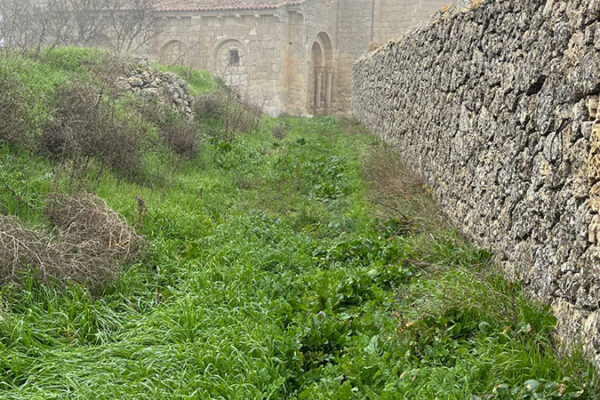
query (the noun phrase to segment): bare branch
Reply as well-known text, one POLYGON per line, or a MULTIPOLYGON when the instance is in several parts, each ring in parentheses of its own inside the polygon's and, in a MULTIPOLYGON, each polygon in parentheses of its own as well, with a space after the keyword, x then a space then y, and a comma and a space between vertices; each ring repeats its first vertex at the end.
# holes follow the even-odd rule
POLYGON ((156 17, 155 12, 156 0, 106 0, 107 29, 107 33, 110 39, 111 46, 116 53, 128 53, 135 52, 147 45, 150 41, 164 30, 164 24, 156 17))
POLYGON ((0 33, 1 47, 26 49, 31 48, 39 50, 43 47, 53 48, 58 45, 66 45, 85 46, 103 44, 118 53, 129 53, 138 51, 145 47, 153 38, 164 30, 164 24, 156 17, 155 10, 156 0, 0 0, 0 33))

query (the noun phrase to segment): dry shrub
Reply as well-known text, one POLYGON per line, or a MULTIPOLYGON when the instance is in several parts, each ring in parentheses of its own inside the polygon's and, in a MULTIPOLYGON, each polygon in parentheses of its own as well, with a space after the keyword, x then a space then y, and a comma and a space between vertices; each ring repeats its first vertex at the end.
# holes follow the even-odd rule
POLYGON ((283 140, 286 136, 290 129, 291 128, 287 125, 281 124, 277 124, 272 127, 271 130, 273 137, 277 140, 283 140))
POLYGON ((242 101, 238 96, 230 95, 226 101, 224 112, 222 117, 223 123, 223 129, 228 133, 249 133, 258 129, 262 115, 262 111, 261 107, 242 101))
POLYGON ((198 132, 198 123, 193 119, 180 115, 171 108, 163 103, 156 101, 144 101, 139 107, 143 119, 155 125, 159 130, 159 137, 169 148, 175 154, 189 158, 194 158, 199 154, 200 139, 198 132))
POLYGON ((129 59, 125 58, 121 55, 109 53, 103 53, 99 59, 95 60, 89 65, 82 65, 91 70, 98 81, 104 84, 115 92, 120 92, 124 89, 118 85, 119 78, 128 75, 133 67, 128 63, 129 59))
POLYGON ((140 249, 141 239, 135 232, 134 228, 128 225, 117 213, 110 209, 104 201, 95 195, 87 193, 82 193, 74 195, 54 195, 49 198, 45 210, 45 214, 50 223, 61 231, 63 236, 76 237, 85 242, 94 242, 99 249, 106 249, 121 260, 130 261, 137 258, 140 249))
POLYGON ((48 122, 41 137, 41 148, 50 155, 58 159, 63 159, 79 157, 91 151, 98 139, 100 102, 101 102, 101 94, 86 85, 76 84, 57 88, 54 98, 54 106, 55 116, 53 120, 48 122))
POLYGON ((26 122, 25 95, 22 85, 13 76, 0 72, 0 141, 11 143, 19 142, 25 138, 27 132, 28 126, 26 122))
POLYGON ((18 281, 23 270, 36 269, 40 279, 46 280, 52 277, 61 276, 64 258, 54 237, 46 233, 39 233, 23 227, 13 216, 0 216, 0 278, 3 282, 12 281, 18 281))
POLYGON ((404 164, 397 153, 388 145, 382 143, 371 152, 364 165, 365 176, 374 190, 370 190, 370 201, 382 207, 385 217, 394 217, 406 224, 408 229, 414 232, 437 232, 447 226, 445 219, 427 187, 418 173, 404 164))
POLYGON ((142 102, 134 104, 135 110, 140 112, 143 119, 161 128, 177 121, 180 117, 174 110, 165 104, 155 99, 138 99, 142 102))
POLYGON ((200 141, 198 134, 198 126, 193 120, 187 119, 183 119, 167 125, 163 126, 160 131, 160 137, 165 143, 175 154, 189 158, 193 158, 197 156, 199 151, 200 141))
POLYGON ((193 112, 197 118, 216 118, 221 117, 224 111, 225 105, 225 99, 223 95, 219 93, 207 93, 195 97, 193 103, 193 112))
POLYGON ((101 171, 105 168, 111 168, 121 177, 135 177, 141 173, 141 159, 140 148, 141 133, 124 121, 118 119, 111 104, 107 102, 102 93, 91 86, 79 83, 73 83, 57 89, 54 101, 54 118, 47 123, 40 138, 40 147, 43 152, 61 161, 72 160, 75 168, 85 169, 93 157, 101 162, 101 171))
POLYGON ((50 199, 45 210, 48 218, 57 228, 58 235, 46 231, 38 232, 25 228, 13 217, 0 216, 0 280, 4 282, 19 282, 23 272, 34 272, 37 278, 45 282, 61 282, 72 281, 87 285, 92 290, 97 292, 117 277, 123 262, 130 262, 139 257, 143 241, 115 212, 109 209, 104 201, 91 194, 81 194, 73 196, 56 195, 50 199))

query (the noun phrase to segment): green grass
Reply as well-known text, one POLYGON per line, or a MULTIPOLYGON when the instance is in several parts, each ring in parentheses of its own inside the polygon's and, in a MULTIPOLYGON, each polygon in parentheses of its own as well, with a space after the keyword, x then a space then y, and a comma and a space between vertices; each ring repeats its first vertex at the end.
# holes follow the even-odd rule
POLYGON ((0 55, 0 74, 15 77, 24 89, 23 93, 28 103, 27 112, 27 121, 32 131, 37 135, 41 131, 42 125, 50 116, 48 107, 52 100, 52 96, 57 88, 75 79, 91 83, 94 79, 92 72, 93 68, 99 65, 108 56, 103 50, 67 47, 61 47, 51 50, 42 50, 39 54, 34 52, 24 53, 10 53, 0 55))
MULTIPOLYGON (((149 209, 141 233, 147 237, 149 250, 140 262, 127 267, 121 279, 96 297, 77 285, 61 290, 28 279, 22 288, 5 285, 0 292, 0 399, 511 399, 596 398, 598 394, 595 370, 578 355, 559 359, 549 335, 555 322, 548 309, 526 299, 519 288, 504 281, 493 269, 490 252, 473 247, 449 228, 432 236, 404 229, 394 214, 384 216, 369 200, 374 194, 362 167, 381 142, 366 134, 347 134, 335 118, 263 120, 259 132, 236 136, 229 145, 206 139, 198 159, 186 160, 154 158, 165 185, 150 185, 120 180, 106 172, 97 183, 76 183, 96 192, 133 225, 136 218, 136 196, 143 198, 149 209), (291 126, 285 140, 274 140, 269 129, 278 122, 291 126)), ((30 225, 44 224, 40 209, 48 193, 74 189, 56 165, 25 150, 5 147, 0 150, 0 175, 27 204, 0 188, 1 213, 14 215, 30 225)))
POLYGON ((166 66, 160 65, 155 66, 166 72, 173 72, 188 82, 191 96, 195 96, 213 91, 217 89, 219 85, 212 74, 206 70, 193 69, 191 68, 179 65, 166 66))

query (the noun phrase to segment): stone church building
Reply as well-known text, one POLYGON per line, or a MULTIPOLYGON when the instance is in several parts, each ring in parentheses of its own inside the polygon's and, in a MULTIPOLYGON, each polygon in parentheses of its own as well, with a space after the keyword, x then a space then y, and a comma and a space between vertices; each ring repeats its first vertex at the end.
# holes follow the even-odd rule
POLYGON ((312 115, 349 112, 351 98, 351 68, 354 61, 376 43, 383 43, 392 38, 397 37, 419 22, 426 20, 434 13, 447 4, 451 0, 160 0, 157 15, 166 28, 150 43, 149 58, 165 64, 181 64, 211 70, 247 99, 263 107, 268 114, 312 115))

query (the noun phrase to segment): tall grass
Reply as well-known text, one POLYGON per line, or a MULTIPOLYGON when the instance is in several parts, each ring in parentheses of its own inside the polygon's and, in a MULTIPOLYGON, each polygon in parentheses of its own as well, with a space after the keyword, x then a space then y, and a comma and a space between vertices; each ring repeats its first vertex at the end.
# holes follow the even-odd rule
MULTIPOLYGON (((5 286, 0 291, 0 399, 472 399, 597 398, 596 372, 578 355, 559 359, 550 336, 554 321, 548 309, 525 298, 519 288, 504 281, 494 270, 489 252, 472 246, 449 227, 426 231, 433 207, 418 205, 432 200, 418 186, 404 189, 407 196, 391 207, 376 206, 374 199, 394 197, 372 172, 383 170, 375 154, 382 150, 379 140, 358 131, 348 135, 335 118, 263 120, 256 132, 234 135, 230 141, 206 140, 197 157, 154 166, 157 175, 167 176, 169 184, 161 187, 121 179, 107 171, 92 189, 148 238, 148 255, 127 267, 121 278, 96 297, 77 284, 62 289, 45 286, 30 277, 21 287, 5 286), (284 138, 273 138, 272 126, 282 124, 289 128, 284 138), (138 199, 148 208, 140 218, 138 199)), ((14 214, 31 225, 44 224, 36 209, 49 193, 68 189, 68 180, 54 178, 57 166, 45 159, 5 146, 0 153, 1 175, 32 207, 19 205, 12 194, 0 189, 3 214, 14 214)))

